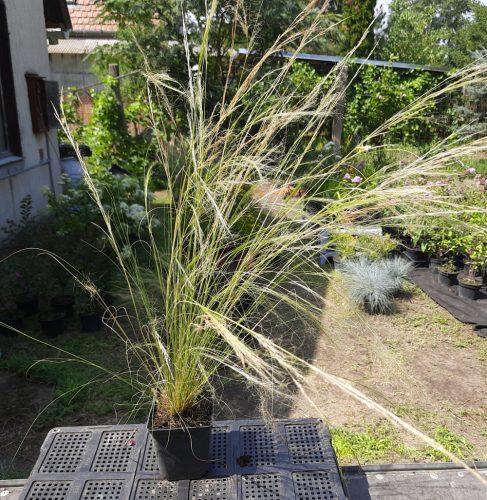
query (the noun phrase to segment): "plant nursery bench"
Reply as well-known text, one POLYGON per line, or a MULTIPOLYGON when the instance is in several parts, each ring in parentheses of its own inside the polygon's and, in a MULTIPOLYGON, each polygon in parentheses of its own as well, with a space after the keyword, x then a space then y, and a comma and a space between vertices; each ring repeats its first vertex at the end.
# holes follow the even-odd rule
POLYGON ((280 420, 269 423, 253 420, 223 421, 213 422, 211 444, 211 469, 203 479, 171 482, 158 480, 158 469, 152 440, 145 425, 129 425, 55 428, 48 433, 35 466, 20 496, 22 500, 57 500, 72 499, 95 500, 222 500, 230 499, 287 500, 345 500, 346 498, 329 433, 321 421, 316 419, 280 420))

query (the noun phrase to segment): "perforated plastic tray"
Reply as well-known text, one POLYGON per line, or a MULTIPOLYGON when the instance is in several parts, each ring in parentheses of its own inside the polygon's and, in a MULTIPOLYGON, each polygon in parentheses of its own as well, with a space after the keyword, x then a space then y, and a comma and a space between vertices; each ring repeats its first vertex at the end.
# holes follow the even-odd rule
POLYGON ((223 421, 213 423, 211 447, 211 467, 206 477, 201 480, 169 482, 158 479, 158 470, 152 439, 144 425, 57 428, 50 431, 41 449, 40 455, 20 498, 24 500, 57 500, 72 499, 95 500, 224 500, 244 499, 313 500, 346 499, 328 432, 319 419, 304 420, 282 420, 267 424, 261 421, 223 421))

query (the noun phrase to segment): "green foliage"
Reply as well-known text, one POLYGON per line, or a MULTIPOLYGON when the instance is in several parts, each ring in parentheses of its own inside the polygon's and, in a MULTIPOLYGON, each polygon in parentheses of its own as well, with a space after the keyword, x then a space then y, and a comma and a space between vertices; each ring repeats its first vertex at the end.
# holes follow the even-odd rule
POLYGON ((33 221, 32 211, 33 207, 33 203, 32 196, 28 193, 20 202, 20 218, 17 222, 11 219, 6 219, 6 225, 0 228, 3 233, 10 237, 19 236, 19 233, 27 231, 29 227, 33 221))
MULTIPOLYGON (((435 441, 442 445, 447 450, 463 460, 470 458, 474 447, 463 437, 451 431, 446 426, 438 426, 435 430, 434 437, 435 441)), ((447 456, 435 449, 430 447, 428 447, 423 450, 424 455, 435 460, 445 461, 451 460, 447 456)))
MULTIPOLYGON (((76 185, 71 184, 65 175, 62 180, 63 194, 57 195, 49 190, 44 191, 48 201, 49 214, 53 217, 57 236, 62 240, 67 241, 70 246, 75 242, 84 239, 99 248, 105 247, 105 236, 98 227, 102 224, 102 219, 99 209, 93 200, 87 183, 83 181, 76 185)), ((117 222, 120 237, 130 235, 139 236, 144 234, 150 224, 157 226, 157 220, 150 221, 145 208, 147 202, 151 200, 154 195, 150 192, 144 192, 139 181, 132 177, 119 177, 108 174, 92 178, 94 185, 106 207, 110 207, 110 217, 117 222)))
POLYGON ((394 251, 399 243, 387 234, 383 236, 371 234, 361 234, 356 236, 349 232, 342 232, 335 235, 332 241, 341 258, 348 259, 363 256, 372 261, 382 259, 386 257, 394 251))
MULTIPOLYGON (((390 14, 384 37, 382 41, 382 57, 393 60, 398 59, 405 62, 437 66, 456 64, 462 59, 458 54, 465 48, 465 44, 459 41, 468 37, 466 31, 476 21, 472 21, 472 6, 478 2, 466 0, 393 0, 390 5, 390 14)), ((463 53, 463 62, 468 58, 468 53, 463 53)), ((476 48, 480 48, 479 44, 476 48)))
MULTIPOLYGON (((487 84, 477 84, 467 87, 464 91, 462 95, 458 97, 459 104, 454 108, 454 126, 459 130, 461 126, 461 135, 475 135, 479 137, 484 136, 487 132, 487 108, 485 104, 487 97, 487 84)), ((475 56, 478 61, 487 59, 487 50, 475 52, 475 56)))
MULTIPOLYGON (((430 73, 416 70, 405 73, 400 73, 391 68, 370 66, 363 69, 358 81, 352 88, 351 95, 347 101, 345 116, 344 131, 349 140, 358 137, 365 139, 368 135, 381 126, 389 119, 401 111, 438 83, 441 78, 430 73)), ((423 111, 422 115, 402 122, 388 130, 387 140, 409 144, 426 143, 432 142, 435 137, 438 128, 431 118, 437 111, 435 103, 430 102, 427 109, 423 111)), ((376 139, 383 142, 383 136, 376 139)))
POLYGON ((360 463, 368 463, 374 461, 384 460, 392 455, 406 456, 406 448, 401 441, 399 433, 388 424, 382 424, 380 425, 367 427, 363 432, 355 432, 342 428, 337 428, 331 429, 332 440, 332 444, 338 459, 340 463, 349 463, 356 460, 360 463))
POLYGON ((85 159, 90 169, 100 173, 106 172, 112 165, 116 164, 135 175, 141 176, 147 171, 151 164, 151 141, 141 134, 150 125, 147 119, 148 107, 145 97, 140 92, 132 96, 130 102, 124 109, 123 116, 115 91, 115 79, 107 77, 102 91, 92 93, 93 103, 92 114, 88 124, 83 125, 77 111, 78 98, 75 91, 66 94, 63 99, 63 107, 66 119, 74 138, 81 143, 87 145, 93 153, 92 157, 85 159), (128 132, 125 122, 135 129, 135 133, 128 132))
POLYGON ((475 57, 475 53, 479 50, 487 48, 487 32, 485 28, 487 25, 487 6, 475 0, 469 2, 470 6, 470 14, 464 18, 462 28, 457 31, 451 41, 449 52, 449 58, 452 64, 457 67, 462 67, 472 62, 475 57))
POLYGON ((355 53, 358 56, 368 57, 374 46, 374 30, 373 23, 375 16, 374 10, 376 5, 376 0, 343 0, 342 14, 343 20, 341 28, 344 33, 344 48, 346 53, 351 50, 360 43, 360 45, 355 53), (365 38, 361 43, 361 40, 366 32, 365 38))
POLYGON ((450 32, 443 26, 436 28, 432 26, 437 9, 431 2, 423 6, 422 0, 393 0, 390 6, 390 15, 383 45, 383 57, 392 60, 396 59, 403 62, 437 66, 443 66, 446 61, 446 47, 440 44, 441 40, 445 39, 450 32))
MULTIPOLYGON (((54 397, 58 398, 41 415, 36 425, 44 425, 59 426, 62 418, 88 409, 98 415, 112 414, 116 408, 123 409, 128 412, 132 409, 130 405, 135 391, 123 382, 111 379, 110 383, 105 383, 110 377, 100 373, 99 369, 85 362, 77 362, 67 355, 26 339, 16 339, 15 348, 7 358, 0 360, 0 369, 14 372, 54 386, 54 397)), ((108 367, 116 375, 124 370, 124 350, 116 337, 104 334, 91 335, 72 331, 57 340, 57 346, 88 361, 108 367)))
MULTIPOLYGON (((208 9, 213 6, 203 0, 192 0, 186 3, 175 0, 105 0, 101 3, 105 19, 115 20, 119 26, 117 37, 124 43, 111 46, 102 47, 97 54, 96 63, 99 72, 104 72, 108 62, 118 63, 123 74, 148 65, 155 70, 163 69, 179 83, 186 84, 188 79, 186 62, 182 64, 186 57, 183 34, 186 32, 190 58, 188 63, 191 68, 199 63, 199 51, 207 24, 208 9), (143 47, 143 56, 139 47, 143 47)), ((277 0, 264 5, 258 0, 222 0, 217 2, 205 45, 210 56, 204 66, 208 80, 206 108, 210 112, 221 99, 225 91, 228 97, 237 84, 238 74, 228 81, 228 70, 232 60, 227 53, 237 47, 251 47, 258 53, 264 53, 309 3, 304 0, 277 0)), ((338 29, 330 29, 328 36, 317 39, 308 47, 312 51, 329 50, 330 42, 337 38, 338 29)), ((305 29, 316 17, 312 10, 299 25, 297 29, 305 29)), ((336 17, 330 12, 319 17, 318 22, 329 26, 336 17)), ((179 100, 174 99, 174 111, 185 118, 179 100)), ((141 87, 145 82, 139 78, 138 83, 141 87)), ((287 49, 292 50, 297 45, 289 45, 287 49)))

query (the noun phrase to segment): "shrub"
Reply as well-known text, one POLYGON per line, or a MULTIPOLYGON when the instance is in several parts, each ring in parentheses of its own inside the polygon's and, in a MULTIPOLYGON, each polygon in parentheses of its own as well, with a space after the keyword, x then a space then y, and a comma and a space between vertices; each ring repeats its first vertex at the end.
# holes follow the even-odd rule
POLYGON ((389 235, 364 234, 358 235, 354 235, 350 232, 342 232, 334 235, 333 239, 333 243, 341 258, 346 259, 355 258, 361 256, 373 261, 385 258, 398 247, 398 242, 389 235))

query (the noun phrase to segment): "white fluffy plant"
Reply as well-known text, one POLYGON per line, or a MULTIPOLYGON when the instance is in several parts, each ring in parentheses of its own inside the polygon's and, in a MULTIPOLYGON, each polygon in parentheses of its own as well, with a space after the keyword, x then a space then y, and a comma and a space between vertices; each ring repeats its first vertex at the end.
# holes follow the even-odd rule
MULTIPOLYGON (((331 192, 304 194, 301 199, 283 197, 281 193, 343 177, 344 165, 354 162, 366 145, 375 143, 390 127, 421 114, 431 101, 472 83, 485 81, 485 66, 472 67, 448 78, 442 87, 417 100, 411 107, 391 119, 350 153, 330 165, 330 152, 303 171, 303 165, 321 130, 333 116, 343 90, 339 78, 353 56, 353 51, 306 95, 280 95, 280 85, 293 66, 294 58, 280 60, 279 67, 266 65, 291 45, 300 53, 314 38, 327 35, 318 18, 324 12, 312 3, 265 53, 247 58, 237 86, 232 93, 229 86, 221 104, 207 116, 205 109, 206 82, 207 41, 217 0, 208 1, 208 20, 201 44, 198 69, 188 66, 188 84, 182 85, 163 72, 147 69, 147 94, 154 116, 173 116, 172 102, 185 103, 189 131, 168 142, 165 132, 159 129, 155 118, 153 133, 158 144, 159 168, 167 178, 171 207, 164 212, 163 231, 154 231, 149 223, 148 238, 140 246, 144 251, 127 251, 127 245, 119 242, 117 223, 103 206, 87 169, 85 174, 102 216, 124 284, 131 326, 114 314, 113 327, 128 347, 131 382, 181 423, 216 381, 223 366, 233 371, 253 385, 278 393, 291 382, 306 397, 304 372, 311 371, 420 438, 457 461, 456 457, 347 382, 300 359, 276 339, 272 327, 282 320, 275 306, 286 307, 320 325, 322 299, 310 283, 327 280, 327 273, 318 266, 319 236, 324 227, 331 231, 354 222, 366 223, 380 213, 390 213, 384 222, 397 223, 405 212, 411 218, 415 212, 441 218, 464 209, 448 199, 439 197, 417 178, 436 179, 443 176, 456 157, 487 152, 486 139, 459 142, 449 141, 406 165, 388 165, 374 174, 372 188, 352 185, 338 200, 331 192), (281 139, 292 125, 301 126, 293 143, 285 146, 281 139), (183 159, 175 164, 168 144, 176 142, 183 159), (310 200, 323 207, 311 215, 302 208, 310 200), (263 93, 252 92, 264 77, 272 82, 263 93), (238 230, 246 218, 254 221, 243 231, 238 230), (265 318, 268 326, 264 332, 258 327, 265 318)), ((145 213, 148 221, 161 217, 146 196, 145 213)), ((146 192, 151 173, 145 179, 146 192)), ((234 22, 247 18, 240 14, 234 22)), ((233 74, 232 61, 228 76, 233 74)))

